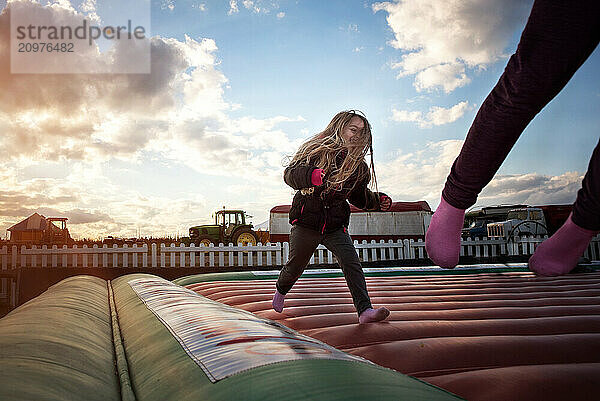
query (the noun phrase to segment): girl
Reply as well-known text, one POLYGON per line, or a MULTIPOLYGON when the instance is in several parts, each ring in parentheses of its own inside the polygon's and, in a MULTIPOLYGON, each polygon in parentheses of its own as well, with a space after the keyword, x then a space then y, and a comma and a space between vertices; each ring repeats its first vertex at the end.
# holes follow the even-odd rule
POLYGON ((351 110, 336 114, 324 131, 314 136, 302 145, 284 172, 284 181, 296 191, 289 214, 289 219, 291 226, 289 259, 281 271, 277 282, 272 304, 275 311, 283 311, 284 298, 301 275, 318 245, 322 244, 335 255, 342 269, 361 323, 377 322, 385 319, 391 313, 384 307, 373 309, 370 301, 362 268, 352 241, 347 231, 350 213, 348 201, 359 208, 371 211, 389 210, 392 200, 383 193, 370 191, 367 187, 372 175, 376 188, 376 179, 373 163, 371 126, 362 112, 351 110), (370 168, 363 158, 370 151, 370 168))

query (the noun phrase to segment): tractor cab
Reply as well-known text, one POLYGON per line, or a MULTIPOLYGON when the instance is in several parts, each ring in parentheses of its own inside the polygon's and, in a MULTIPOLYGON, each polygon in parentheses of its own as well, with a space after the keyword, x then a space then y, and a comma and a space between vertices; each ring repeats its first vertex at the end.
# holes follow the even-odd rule
POLYGON ((221 227, 221 229, 224 235, 225 236, 229 237, 237 226, 245 225, 245 212, 240 210, 220 210, 215 213, 215 224, 221 227))
POLYGON ((49 224, 45 232, 43 237, 45 242, 51 244, 66 244, 74 242, 71 237, 67 228, 66 221, 69 219, 65 217, 50 217, 46 219, 49 224))

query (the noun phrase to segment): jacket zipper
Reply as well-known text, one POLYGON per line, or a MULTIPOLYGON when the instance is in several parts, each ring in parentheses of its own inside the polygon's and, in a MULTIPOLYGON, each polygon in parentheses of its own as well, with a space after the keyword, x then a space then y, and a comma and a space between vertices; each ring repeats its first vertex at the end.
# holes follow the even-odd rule
POLYGON ((326 228, 327 213, 327 209, 329 209, 329 206, 325 205, 324 206, 324 222, 321 233, 324 234, 325 226, 326 228))

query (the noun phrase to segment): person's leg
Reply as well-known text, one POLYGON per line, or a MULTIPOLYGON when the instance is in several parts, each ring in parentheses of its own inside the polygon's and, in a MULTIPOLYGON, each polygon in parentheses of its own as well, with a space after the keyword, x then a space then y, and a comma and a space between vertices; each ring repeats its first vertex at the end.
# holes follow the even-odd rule
POLYGON ((595 0, 585 0, 574 2, 560 2, 548 0, 536 0, 516 51, 511 57, 499 81, 482 105, 473 123, 460 153, 452 167, 443 192, 444 199, 455 208, 466 209, 475 204, 478 194, 491 180, 524 129, 539 111, 558 94, 596 47, 600 38, 600 3, 595 0))
POLYGON ((273 308, 278 312, 283 311, 284 299, 285 296, 293 286, 304 270, 318 245, 322 239, 322 235, 317 231, 294 225, 291 229, 289 240, 290 246, 290 252, 288 261, 282 269, 276 284, 276 291, 273 298, 273 308))
POLYGON ((433 217, 426 236, 426 247, 429 257, 436 263, 451 267, 457 263, 460 246, 460 232, 465 209, 475 204, 478 194, 491 180, 522 132, 533 118, 565 85, 598 44, 600 33, 598 21, 600 14, 600 2, 590 0, 575 2, 560 2, 545 0, 536 0, 516 51, 511 57, 499 81, 479 109, 459 155, 454 162, 442 193, 441 204, 433 217))
POLYGON ((385 319, 389 315, 389 311, 385 308, 373 309, 371 303, 368 293, 365 278, 359 258, 350 236, 343 228, 326 235, 322 243, 335 255, 341 267, 349 289, 352 296, 355 307, 359 316, 359 323, 366 323, 378 321, 385 319))
POLYGON ((549 276, 554 276, 568 273, 576 266, 579 259, 585 251, 591 240, 600 230, 600 141, 593 152, 586 175, 583 180, 582 187, 578 192, 572 213, 562 227, 547 240, 538 246, 529 261, 529 269, 540 275, 549 276))
POLYGON ((576 200, 574 204, 572 219, 575 224, 587 230, 596 231, 600 231, 600 139, 591 156, 587 171, 582 182, 582 187, 578 192, 576 200))

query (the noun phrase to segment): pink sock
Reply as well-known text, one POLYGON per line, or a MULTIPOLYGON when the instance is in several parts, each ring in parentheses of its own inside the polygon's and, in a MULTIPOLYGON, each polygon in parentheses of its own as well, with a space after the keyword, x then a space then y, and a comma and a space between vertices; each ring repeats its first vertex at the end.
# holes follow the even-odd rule
POLYGON ((375 309, 369 308, 362 312, 359 317, 359 323, 361 324, 365 323, 369 323, 381 321, 385 319, 389 316, 390 312, 387 308, 383 307, 379 307, 381 308, 375 309))
POLYGON ((425 238, 425 248, 430 259, 437 265, 444 268, 453 268, 458 264, 460 251, 461 236, 461 232, 464 222, 464 218, 465 210, 456 208, 447 203, 442 196, 440 204, 433 215, 425 238))
POLYGON ((273 298, 272 305, 273 309, 277 312, 280 313, 283 311, 285 294, 284 295, 280 293, 276 289, 276 291, 273 298))
POLYGON ((529 260, 529 269, 538 274, 544 276, 556 276, 568 273, 576 266, 579 259, 583 254, 588 246, 591 240, 598 232, 585 229, 580 227, 573 222, 570 214, 563 226, 548 239, 538 246, 529 260))

